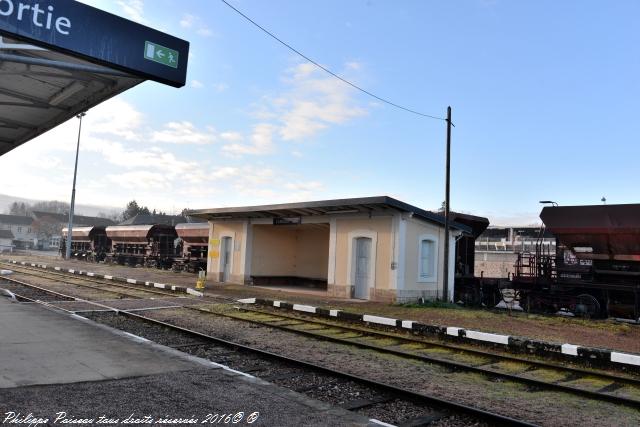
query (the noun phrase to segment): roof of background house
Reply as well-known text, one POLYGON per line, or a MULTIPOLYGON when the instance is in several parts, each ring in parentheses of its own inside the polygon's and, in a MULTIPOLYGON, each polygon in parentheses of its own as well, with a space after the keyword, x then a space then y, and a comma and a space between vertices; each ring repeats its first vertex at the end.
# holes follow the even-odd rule
POLYGON ((158 224, 171 225, 175 225, 181 223, 194 222, 193 220, 189 221, 189 219, 183 216, 177 215, 168 215, 138 214, 131 218, 118 224, 119 225, 151 225, 158 224))
MULTIPOLYGON (((397 211, 411 213, 415 217, 444 226, 445 219, 443 215, 421 209, 388 196, 377 196, 373 197, 341 199, 270 205, 205 209, 189 211, 189 215, 212 220, 218 219, 245 218, 283 218, 348 213, 365 213, 391 211, 397 211)), ((449 227, 469 233, 473 233, 471 227, 452 220, 449 227)))
POLYGON ((31 225, 33 221, 33 218, 29 216, 12 215, 8 215, 0 214, 0 223, 4 224, 21 225, 31 225))
MULTIPOLYGON (((74 215, 74 225, 83 226, 104 226, 115 225, 115 222, 111 220, 106 218, 86 216, 80 215, 74 215)), ((52 219, 61 223, 67 223, 69 218, 68 219, 68 214, 53 213, 49 212, 38 211, 34 211, 33 214, 36 218, 48 217, 52 219)))
POLYGON ((13 233, 9 230, 0 229, 0 238, 7 239, 14 239, 14 237, 13 233))

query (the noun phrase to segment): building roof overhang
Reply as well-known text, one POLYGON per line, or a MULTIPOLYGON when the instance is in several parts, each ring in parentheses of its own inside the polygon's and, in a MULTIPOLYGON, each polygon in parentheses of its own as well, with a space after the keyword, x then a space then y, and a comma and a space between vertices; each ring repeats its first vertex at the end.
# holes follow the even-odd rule
POLYGON ((1 1, 0 26, 0 155, 5 153, 98 104, 146 80, 152 80, 175 87, 181 87, 185 85, 189 48, 189 42, 76 1, 64 0, 48 0, 46 10, 36 2, 1 1))
MULTIPOLYGON (((373 214, 398 212, 410 214, 415 218, 440 225, 444 225, 445 219, 443 215, 427 211, 387 196, 377 196, 373 197, 339 199, 268 205, 204 209, 189 211, 188 215, 214 221, 219 220, 238 220, 258 218, 289 218, 319 216, 337 216, 345 214, 373 214)), ((471 227, 452 221, 450 225, 452 229, 459 230, 465 233, 472 233, 471 227)))
POLYGON ((89 62, 65 54, 28 45, 6 37, 0 37, 0 155, 9 151, 102 102, 144 81, 145 80, 117 70, 95 65, 89 62))

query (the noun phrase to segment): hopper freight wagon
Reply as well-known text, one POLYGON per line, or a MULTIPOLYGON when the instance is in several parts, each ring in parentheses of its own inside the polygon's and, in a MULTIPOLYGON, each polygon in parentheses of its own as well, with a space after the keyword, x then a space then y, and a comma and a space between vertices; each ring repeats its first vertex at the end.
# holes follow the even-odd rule
MULTIPOLYGON (((92 262, 99 262, 104 260, 107 254, 111 249, 111 241, 108 237, 104 226, 87 226, 85 227, 76 227, 72 228, 71 248, 71 257, 92 262)), ((68 236, 68 228, 62 228, 61 252, 63 257, 66 255, 66 240, 68 236)))
POLYGON ((540 216, 547 230, 557 237, 556 254, 544 253, 540 246, 535 253, 524 253, 519 255, 514 276, 510 286, 519 293, 520 306, 526 310, 548 312, 566 311, 585 317, 603 317, 610 316, 638 321, 640 314, 640 204, 620 205, 570 206, 564 207, 544 207, 540 216))
POLYGON ((181 240, 181 250, 173 265, 174 270, 181 271, 185 270, 189 272, 197 272, 206 270, 208 249, 209 231, 209 223, 182 223, 175 226, 176 233, 181 240))
POLYGON ((176 256, 175 242, 178 237, 174 227, 170 225, 157 224, 153 225, 142 225, 110 226, 106 228, 106 235, 112 240, 111 251, 105 260, 109 263, 134 266, 139 265, 147 267, 170 268, 176 256))

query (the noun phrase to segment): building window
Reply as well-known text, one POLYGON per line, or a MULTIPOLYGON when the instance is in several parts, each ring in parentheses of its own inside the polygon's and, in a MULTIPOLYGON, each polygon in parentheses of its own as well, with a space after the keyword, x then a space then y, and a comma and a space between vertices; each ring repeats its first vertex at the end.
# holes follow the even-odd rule
POLYGON ((17 227, 17 232, 20 233, 22 232, 22 227, 17 227))
POLYGON ((437 276, 437 249, 438 251, 437 238, 434 236, 420 236, 418 252, 418 282, 431 282, 436 280, 437 276))
POLYGON ((30 226, 27 231, 27 233, 31 233, 32 231, 30 226))

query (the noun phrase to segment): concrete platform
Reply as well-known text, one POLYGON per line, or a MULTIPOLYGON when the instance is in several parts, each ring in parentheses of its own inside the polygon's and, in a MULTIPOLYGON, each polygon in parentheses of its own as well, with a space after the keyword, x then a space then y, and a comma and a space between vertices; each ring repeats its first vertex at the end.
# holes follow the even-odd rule
POLYGON ((367 418, 306 397, 255 378, 228 371, 205 360, 188 355, 169 348, 138 339, 119 331, 35 304, 15 303, 0 296, 0 421, 37 426, 66 424, 75 419, 89 420, 81 425, 113 425, 132 424, 130 417, 158 424, 187 425, 192 423, 164 421, 162 419, 196 419, 199 424, 223 414, 243 419, 240 424, 291 426, 363 426, 372 424, 367 418))
POLYGON ((11 303, 7 298, 0 298, 0 388, 40 384, 51 384, 114 379, 186 370, 195 367, 193 362, 174 354, 170 354, 152 346, 142 346, 132 340, 124 338, 96 325, 80 321, 69 316, 46 309, 40 305, 11 303))

